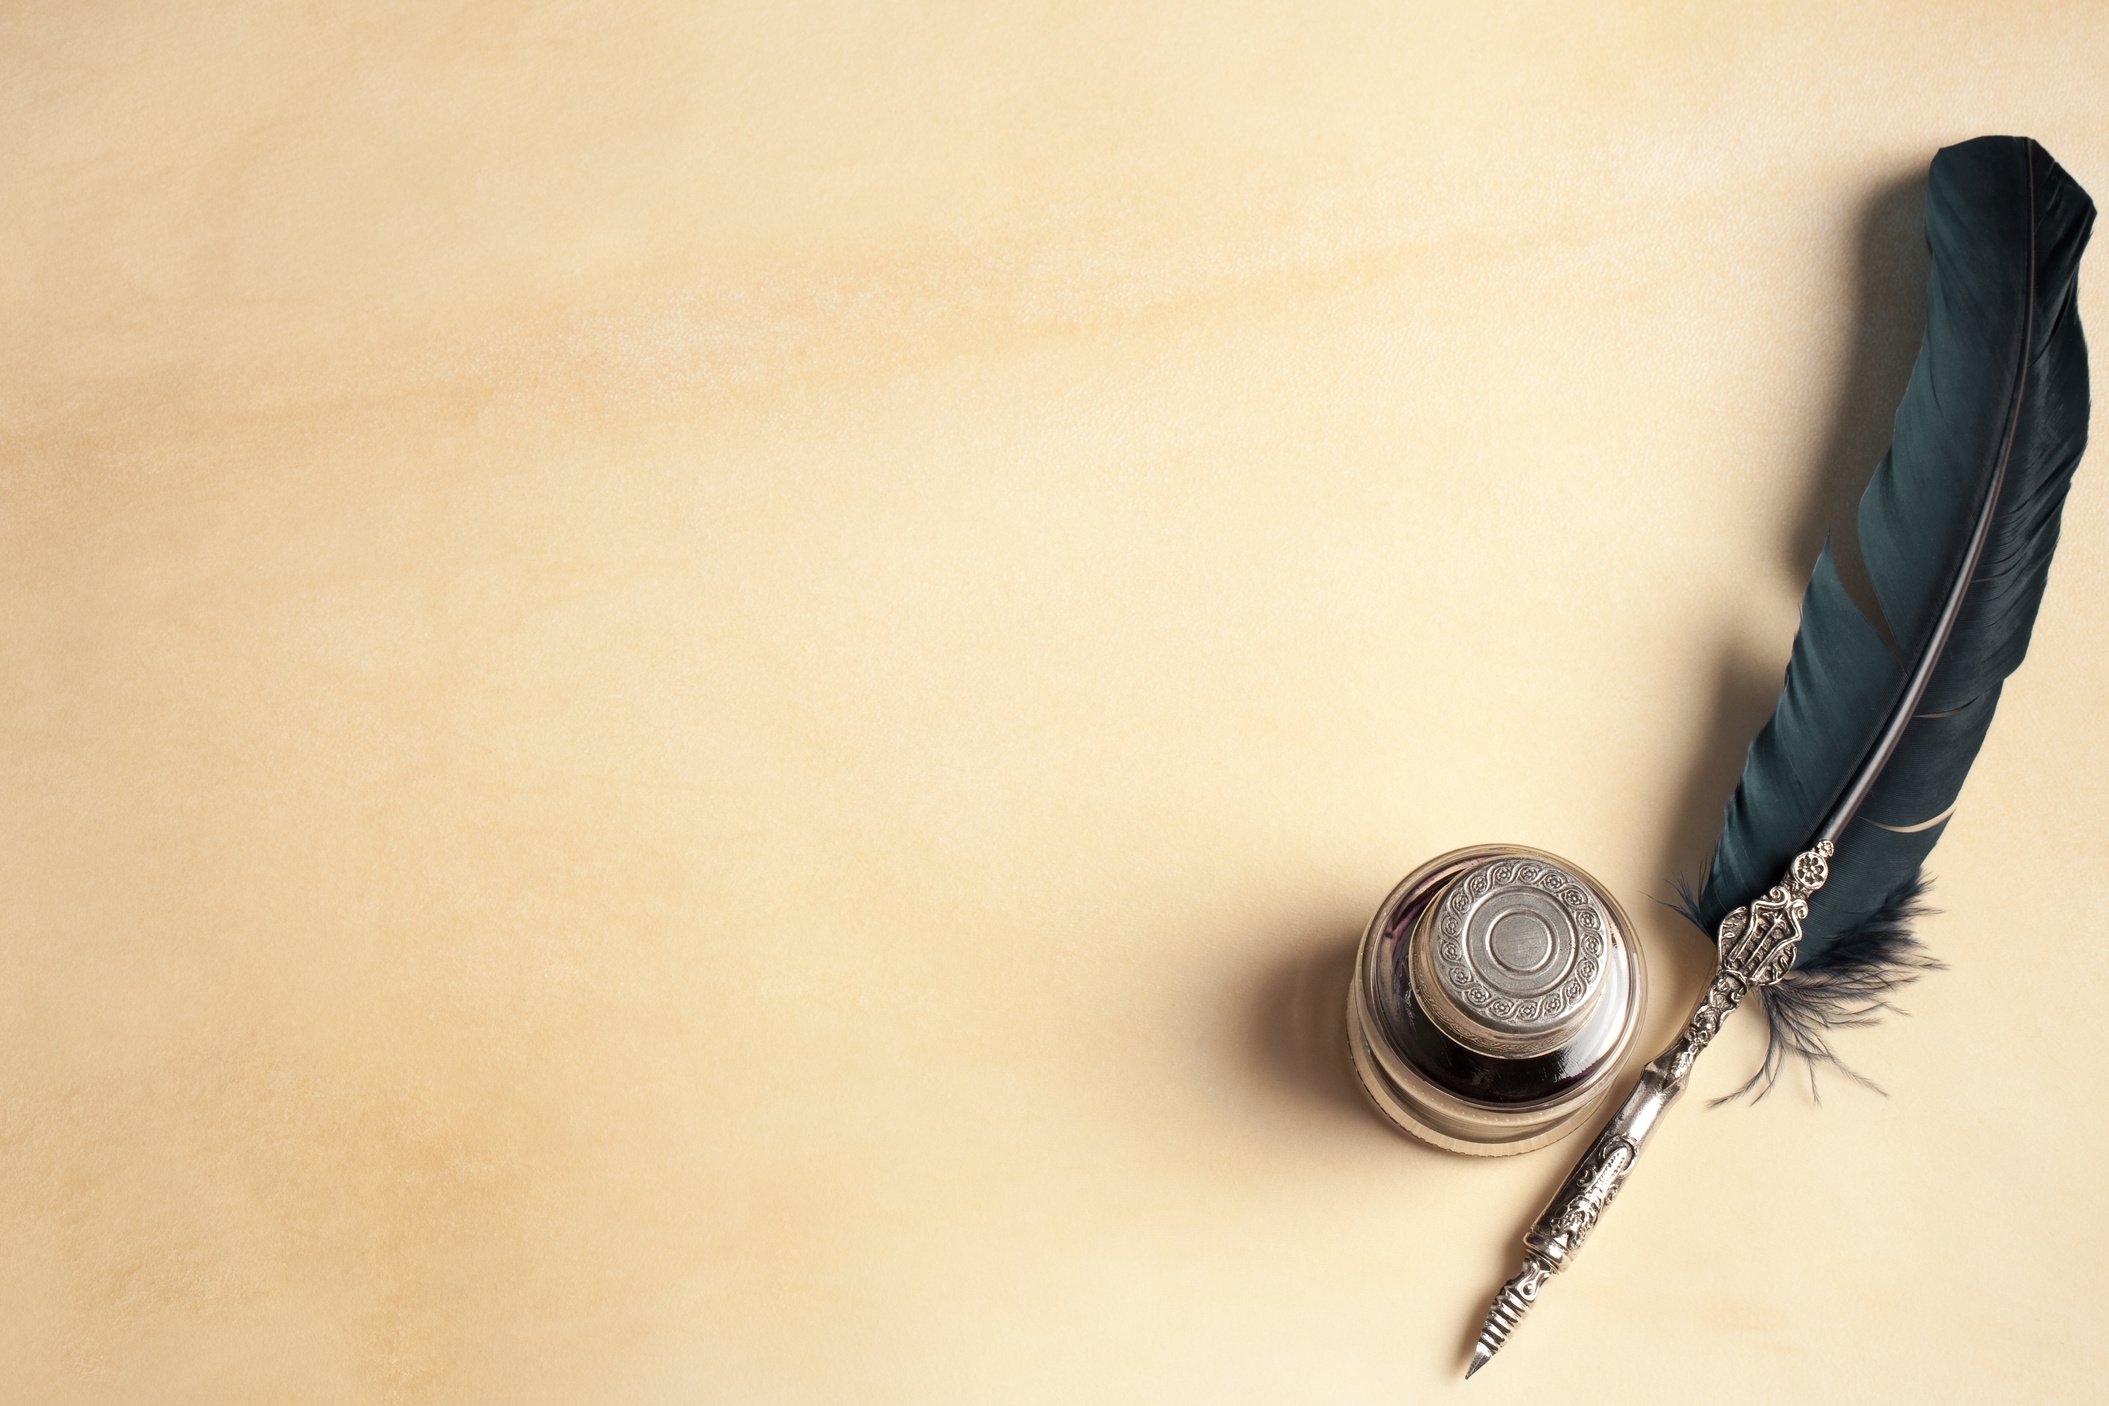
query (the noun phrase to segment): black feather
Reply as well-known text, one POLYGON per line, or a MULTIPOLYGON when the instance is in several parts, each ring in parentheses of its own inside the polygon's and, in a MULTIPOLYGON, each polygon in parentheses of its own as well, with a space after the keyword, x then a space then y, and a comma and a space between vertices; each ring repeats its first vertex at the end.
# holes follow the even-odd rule
POLYGON ((1896 654, 1845 591, 1828 544, 1812 572, 1780 702, 1750 751, 1703 885, 1687 912, 1706 931, 1779 880, 1791 858, 1824 837, 1837 844, 1829 882, 1813 896, 1795 969, 1766 1001, 1772 1040, 1751 1088, 1768 1088, 1789 1056, 1838 1067, 1828 1036, 1891 1010, 1890 995, 1934 965, 1909 932, 1923 890, 1922 863, 1942 832, 1994 713, 2002 683, 2024 657, 2057 540, 2062 503, 2084 447, 2088 414, 2087 359, 2075 302, 2078 263, 2093 223, 2093 203, 2036 142, 1993 136, 1941 150, 1930 168, 1925 223, 1931 262, 1926 333, 1885 455, 1861 501, 1856 524, 1863 559, 1896 654))

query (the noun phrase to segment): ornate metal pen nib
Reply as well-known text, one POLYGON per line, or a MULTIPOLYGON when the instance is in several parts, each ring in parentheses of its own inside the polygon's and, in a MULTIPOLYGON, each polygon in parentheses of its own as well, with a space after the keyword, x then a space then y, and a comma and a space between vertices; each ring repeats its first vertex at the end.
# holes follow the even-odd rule
POLYGON ((1497 1353, 1553 1274, 1564 1268, 1623 1183, 1660 1116, 1683 1094, 1692 1064, 1717 1033, 1722 1021, 1752 989, 1776 983, 1792 967, 1811 896, 1825 884, 1834 844, 1825 839, 1794 859, 1786 876, 1762 898, 1725 916, 1717 932, 1719 963, 1715 977, 1684 1030, 1644 1071, 1631 1094, 1576 1164, 1524 1237, 1525 1255, 1521 1271, 1501 1288, 1489 1309, 1466 1372, 1468 1379, 1497 1353))

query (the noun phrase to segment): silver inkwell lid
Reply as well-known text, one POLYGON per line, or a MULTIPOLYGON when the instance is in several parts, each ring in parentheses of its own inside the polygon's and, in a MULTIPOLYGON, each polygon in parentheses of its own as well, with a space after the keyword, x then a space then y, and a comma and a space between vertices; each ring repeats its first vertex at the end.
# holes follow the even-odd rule
POLYGON ((1582 869, 1547 853, 1513 845, 1482 845, 1441 855, 1410 874, 1381 905, 1362 942, 1349 997, 1348 1028, 1353 1061, 1368 1096, 1391 1121, 1418 1138, 1445 1149, 1476 1155, 1501 1155, 1539 1148, 1570 1132, 1605 1096, 1637 1029, 1644 997, 1645 971, 1626 916, 1608 892, 1582 869))

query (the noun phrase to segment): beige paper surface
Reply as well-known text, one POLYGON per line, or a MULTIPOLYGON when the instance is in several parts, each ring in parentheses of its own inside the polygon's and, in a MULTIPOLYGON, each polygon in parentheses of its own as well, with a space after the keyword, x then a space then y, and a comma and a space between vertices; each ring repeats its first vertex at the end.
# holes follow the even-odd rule
MULTIPOLYGON (((2102 1379, 2102 895, 2109 890, 2109 472, 2082 468, 2040 628, 1937 858, 1941 974, 1843 1050, 1888 1089, 1679 1112, 1585 1254, 1487 1374, 1456 1381, 1476 1318, 1572 1148, 1483 1164, 1406 1143, 1360 1106, 1339 1045, 1347 954, 1371 907, 1419 859, 1482 838, 1549 847, 1615 885, 1644 928, 1660 1038, 1700 988, 1705 950, 1650 900, 1696 868, 1785 657, 1808 564, 1883 445, 1922 317, 1917 185, 1936 146, 1991 130, 2036 135, 2097 195, 2109 190, 2109 12, 2095 5, 1426 7, 28 5, 0 20, 0 1398, 19 1402, 824 1403, 2087 1400, 2102 1379)), ((1758 1046, 1746 1015, 1697 1076, 1702 1097, 1739 1083, 1758 1046)), ((2082 310, 2109 329, 2098 250, 2082 310)))

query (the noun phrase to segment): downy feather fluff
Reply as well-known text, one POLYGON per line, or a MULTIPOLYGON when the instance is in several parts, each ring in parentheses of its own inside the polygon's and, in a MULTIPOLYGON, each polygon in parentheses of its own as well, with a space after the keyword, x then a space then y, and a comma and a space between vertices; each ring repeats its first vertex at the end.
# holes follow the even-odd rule
POLYGON ((1813 896, 1795 969, 1764 995, 1771 1042, 1751 1087, 1767 1088, 1790 1056, 1835 1065, 1830 1032, 1870 1021, 1933 961, 1910 931, 1926 885, 1921 866, 1944 829, 2008 677, 2024 657, 2058 536, 2061 506, 2084 447, 2088 414, 2088 364, 2075 302, 2076 272, 2095 214, 2088 196, 2034 140, 1989 136, 1941 150, 1930 168, 1924 225, 1931 257, 1926 330, 1887 453, 1861 499, 1856 522, 1862 558, 1894 650, 1846 592, 1827 543, 1803 597, 1800 626, 1775 712, 1750 749, 1703 887, 1684 904, 1691 919, 1711 935, 1726 912, 1763 894, 1798 853, 1826 836, 1837 844, 1829 882, 1813 896))

